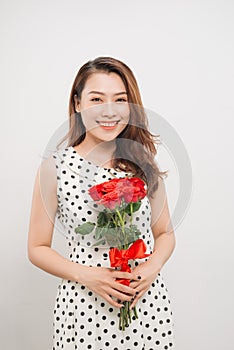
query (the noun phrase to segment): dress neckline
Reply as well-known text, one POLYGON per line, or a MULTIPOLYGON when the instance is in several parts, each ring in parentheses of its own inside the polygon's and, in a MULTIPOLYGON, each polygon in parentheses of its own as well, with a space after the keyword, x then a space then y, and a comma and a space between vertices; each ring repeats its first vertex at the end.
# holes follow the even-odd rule
MULTIPOLYGON (((112 167, 110 168, 103 167, 96 164, 92 162, 81 156, 73 146, 69 146, 68 149, 70 148, 72 152, 73 153, 77 155, 81 160, 86 162, 87 163, 96 167, 96 168, 103 169, 108 171, 115 170, 116 172, 115 168, 112 167)), ((118 172, 124 172, 123 170, 119 170, 118 172)))

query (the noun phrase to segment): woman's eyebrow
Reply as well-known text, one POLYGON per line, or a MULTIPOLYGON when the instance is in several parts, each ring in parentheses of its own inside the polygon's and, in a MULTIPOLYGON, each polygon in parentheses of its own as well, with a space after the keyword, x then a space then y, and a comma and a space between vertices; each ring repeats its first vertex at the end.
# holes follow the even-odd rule
MULTIPOLYGON (((92 93, 96 94, 105 95, 105 93, 98 91, 91 91, 87 94, 92 94, 92 93)), ((114 94, 114 95, 118 95, 127 94, 127 92, 125 91, 121 92, 119 92, 114 94)))

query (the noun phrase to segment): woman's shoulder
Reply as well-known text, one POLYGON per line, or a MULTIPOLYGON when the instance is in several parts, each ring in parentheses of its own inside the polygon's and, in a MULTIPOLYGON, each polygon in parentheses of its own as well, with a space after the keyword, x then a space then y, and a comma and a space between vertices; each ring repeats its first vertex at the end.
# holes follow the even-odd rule
POLYGON ((64 163, 67 158, 68 160, 68 157, 72 154, 70 154, 72 150, 71 151, 71 147, 65 146, 61 148, 57 148, 53 150, 50 154, 50 155, 47 159, 47 163, 54 164, 55 164, 56 168, 57 168, 62 164, 64 163))
POLYGON ((56 179, 57 175, 56 168, 58 167, 55 161, 54 155, 52 153, 51 155, 47 157, 42 160, 40 165, 38 169, 38 172, 41 179, 44 179, 49 182, 52 180, 56 179))
POLYGON ((70 145, 70 147, 68 146, 62 146, 64 147, 56 148, 52 151, 51 152, 51 157, 55 158, 56 159, 58 157, 62 157, 60 156, 66 157, 69 152, 71 152, 72 148, 70 145))

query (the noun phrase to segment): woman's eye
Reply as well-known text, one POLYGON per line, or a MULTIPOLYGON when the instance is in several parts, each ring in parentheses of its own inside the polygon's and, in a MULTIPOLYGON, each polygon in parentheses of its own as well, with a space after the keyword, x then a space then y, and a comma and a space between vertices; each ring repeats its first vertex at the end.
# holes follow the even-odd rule
POLYGON ((128 101, 124 98, 120 98, 116 101, 119 102, 126 102, 128 101))
MULTIPOLYGON (((102 101, 100 98, 96 97, 94 98, 92 98, 91 101, 94 102, 98 102, 102 101)), ((119 100, 118 98, 116 102, 127 102, 127 99, 123 98, 119 98, 119 100)))
POLYGON ((97 98, 92 98, 91 101, 99 102, 101 99, 96 97, 97 98))

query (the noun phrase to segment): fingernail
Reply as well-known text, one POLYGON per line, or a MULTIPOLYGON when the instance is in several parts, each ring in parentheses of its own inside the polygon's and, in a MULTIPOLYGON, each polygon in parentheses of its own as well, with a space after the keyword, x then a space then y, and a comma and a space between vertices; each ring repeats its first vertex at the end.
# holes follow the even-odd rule
POLYGON ((138 279, 141 279, 141 276, 138 276, 138 279))

